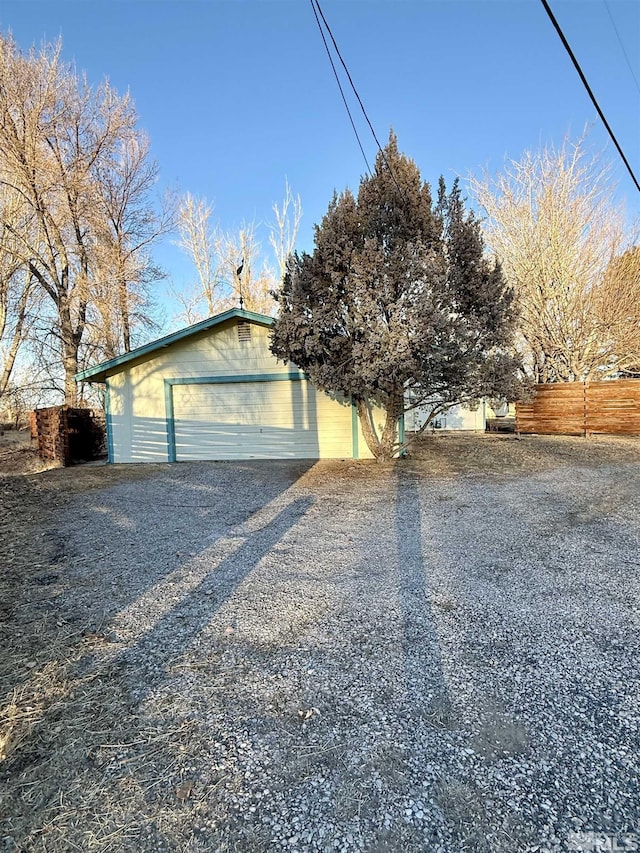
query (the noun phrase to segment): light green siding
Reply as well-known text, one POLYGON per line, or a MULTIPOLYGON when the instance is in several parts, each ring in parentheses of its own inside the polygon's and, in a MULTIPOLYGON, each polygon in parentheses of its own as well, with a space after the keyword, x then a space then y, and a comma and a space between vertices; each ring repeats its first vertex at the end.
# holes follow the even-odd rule
MULTIPOLYGON (((290 380, 288 374, 296 370, 293 365, 278 363, 269 350, 269 329, 251 322, 251 340, 239 341, 237 320, 233 319, 212 329, 154 352, 150 356, 115 369, 109 376, 113 462, 168 461, 173 441, 176 459, 276 458, 351 458, 353 450, 351 406, 314 390, 306 380, 290 380), (249 376, 280 381, 244 381, 249 376), (212 378, 223 377, 220 383, 207 381, 212 378), (167 394, 172 411, 167 410, 167 394)), ((362 437, 359 444, 361 458, 370 456, 362 437)))
POLYGON ((175 443, 177 460, 204 459, 298 458, 346 458, 352 456, 351 413, 350 408, 316 392, 306 380, 298 381, 245 382, 230 384, 175 385, 173 389, 175 443))

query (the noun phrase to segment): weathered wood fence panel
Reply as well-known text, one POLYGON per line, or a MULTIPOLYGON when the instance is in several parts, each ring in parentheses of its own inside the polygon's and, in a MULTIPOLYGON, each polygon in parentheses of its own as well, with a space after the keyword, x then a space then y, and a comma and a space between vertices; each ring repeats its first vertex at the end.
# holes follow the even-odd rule
POLYGON ((516 430, 522 433, 581 435, 592 433, 620 434, 640 434, 640 378, 581 383, 561 383, 535 386, 535 397, 531 403, 516 403, 516 430))

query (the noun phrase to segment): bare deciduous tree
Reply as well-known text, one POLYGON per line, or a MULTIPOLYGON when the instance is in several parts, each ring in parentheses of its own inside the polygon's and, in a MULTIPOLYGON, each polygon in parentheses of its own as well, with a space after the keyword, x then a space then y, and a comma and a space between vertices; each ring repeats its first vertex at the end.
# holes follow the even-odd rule
POLYGON ((281 208, 276 202, 272 207, 275 218, 275 225, 270 225, 270 235, 269 239, 275 256, 279 274, 279 284, 283 281, 286 270, 287 261, 293 253, 302 216, 302 206, 300 196, 293 196, 288 180, 285 180, 285 194, 281 208))
MULTIPOLYGON (((276 303, 271 294, 277 285, 277 276, 269 265, 264 261, 255 223, 244 224, 236 231, 224 231, 211 221, 213 206, 204 199, 187 194, 182 200, 178 212, 179 245, 192 261, 196 271, 197 281, 189 290, 174 291, 183 308, 183 315, 187 322, 192 323, 238 304, 241 298, 246 309, 266 314, 273 312, 276 303)), ((286 260, 293 250, 302 213, 300 197, 294 198, 287 182, 282 206, 274 205, 276 224, 271 226, 269 239, 273 248, 280 275, 284 274, 286 260)))
POLYGON ((597 324, 600 343, 601 359, 604 365, 615 365, 615 374, 640 373, 640 246, 635 246, 621 255, 614 258, 608 267, 602 283, 593 293, 591 308, 597 324))
POLYGON ((233 283, 231 302, 238 305, 240 298, 245 309, 264 314, 270 314, 276 304, 271 294, 276 284, 272 269, 261 258, 261 244, 257 238, 255 223, 250 223, 242 226, 237 233, 228 232, 220 238, 220 263, 222 272, 226 280, 233 283))
POLYGON ((4 396, 9 388, 19 351, 29 332, 30 324, 30 311, 35 300, 35 283, 25 263, 20 259, 17 251, 15 233, 16 229, 28 227, 28 223, 21 222, 25 209, 18 194, 0 185, 0 399, 4 396))
POLYGON ((104 352, 104 357, 110 357, 123 349, 128 352, 132 346, 132 330, 137 324, 143 327, 152 325, 145 309, 149 302, 148 286, 166 276, 154 262, 149 250, 154 242, 173 227, 175 219, 174 198, 166 197, 160 213, 156 213, 151 197, 158 178, 158 165, 150 156, 148 138, 138 131, 122 138, 112 158, 100 163, 95 171, 95 189, 97 202, 94 226, 98 238, 95 249, 96 265, 94 280, 96 288, 102 291, 95 300, 98 313, 105 327, 118 329, 113 342, 104 352))
POLYGON ((163 230, 151 210, 148 194, 155 179, 155 167, 148 159, 146 142, 136 129, 136 113, 128 96, 119 97, 106 82, 94 89, 61 60, 61 42, 22 54, 11 37, 0 37, 0 185, 17 196, 26 211, 19 227, 4 221, 12 236, 15 258, 51 302, 55 312, 45 334, 56 339, 64 374, 64 396, 72 405, 77 397, 74 375, 78 370, 82 344, 100 299, 117 307, 125 349, 130 343, 133 294, 154 269, 146 253, 152 240, 163 230), (103 292, 109 281, 109 294, 103 292))
POLYGON ((508 282, 514 287, 520 310, 520 331, 528 352, 530 369, 536 382, 572 381, 611 376, 640 363, 640 276, 627 274, 637 261, 637 254, 625 255, 624 263, 616 260, 631 243, 625 227, 624 208, 616 202, 608 168, 599 158, 588 155, 583 138, 573 145, 566 139, 559 151, 548 147, 537 153, 526 152, 519 161, 509 161, 502 174, 471 179, 471 186, 487 217, 483 226, 487 244, 502 263, 508 282))
POLYGON ((182 304, 187 322, 192 323, 202 318, 206 312, 209 317, 219 311, 229 297, 228 290, 222 278, 219 259, 220 239, 218 229, 211 223, 212 207, 205 199, 192 196, 189 192, 182 199, 178 209, 178 228, 179 236, 178 245, 190 258, 196 270, 197 282, 189 291, 176 293, 182 304))

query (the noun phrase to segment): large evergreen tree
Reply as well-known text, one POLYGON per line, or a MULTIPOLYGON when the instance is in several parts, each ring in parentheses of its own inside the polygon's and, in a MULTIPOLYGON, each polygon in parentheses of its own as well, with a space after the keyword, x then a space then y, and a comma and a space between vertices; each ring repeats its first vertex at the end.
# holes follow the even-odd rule
POLYGON ((377 157, 374 175, 362 178, 357 198, 348 190, 334 197, 320 225, 316 226, 314 253, 293 254, 279 294, 280 312, 273 331, 272 350, 277 357, 291 361, 308 374, 314 386, 326 392, 339 393, 355 402, 368 446, 378 460, 390 459, 399 449, 397 426, 400 416, 411 407, 428 405, 432 418, 459 403, 474 405, 481 397, 512 397, 516 389, 516 361, 510 351, 515 322, 512 293, 498 267, 485 260, 479 225, 471 213, 466 213, 457 180, 448 196, 442 178, 436 204, 414 161, 398 152, 396 137, 392 133, 387 146, 377 157), (374 403, 384 409, 386 416, 382 429, 377 431, 371 411, 374 403))

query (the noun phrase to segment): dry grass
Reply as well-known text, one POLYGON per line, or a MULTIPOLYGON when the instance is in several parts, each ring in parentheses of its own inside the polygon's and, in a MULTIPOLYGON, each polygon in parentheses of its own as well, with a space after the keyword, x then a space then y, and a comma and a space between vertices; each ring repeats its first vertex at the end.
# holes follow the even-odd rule
POLYGON ((0 432, 0 475, 21 475, 29 473, 37 473, 55 466, 39 458, 36 448, 35 443, 31 441, 29 430, 16 430, 0 432))
POLYGON ((411 449, 409 458, 402 463, 409 469, 422 476, 488 475, 493 476, 515 476, 555 469, 571 465, 586 466, 617 464, 640 461, 640 439, 635 437, 593 436, 587 439, 564 436, 521 436, 486 433, 479 435, 434 434, 420 438, 411 449))
MULTIPOLYGON (((63 593, 58 563, 60 543, 52 542, 50 532, 58 515, 74 497, 127 479, 151 476, 154 471, 131 467, 123 469, 89 466, 67 469, 54 468, 38 459, 26 433, 6 433, 0 439, 0 643, 3 651, 0 661, 0 833, 11 850, 11 839, 20 839, 20 850, 121 850, 132 830, 129 819, 117 817, 123 801, 138 798, 137 812, 144 804, 145 791, 136 784, 127 789, 126 776, 112 781, 99 768, 109 766, 116 748, 126 749, 132 722, 114 664, 119 647, 94 627, 82 623, 70 624, 55 605, 63 593), (91 813, 92 837, 74 837, 74 827, 83 823, 82 814, 91 813), (93 662, 85 673, 83 661, 93 662), (116 793, 120 805, 112 810, 116 793)), ((143 734, 148 752, 171 741, 171 733, 148 731, 143 734)), ((147 784, 158 785, 155 776, 147 784)))

